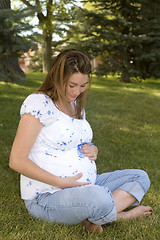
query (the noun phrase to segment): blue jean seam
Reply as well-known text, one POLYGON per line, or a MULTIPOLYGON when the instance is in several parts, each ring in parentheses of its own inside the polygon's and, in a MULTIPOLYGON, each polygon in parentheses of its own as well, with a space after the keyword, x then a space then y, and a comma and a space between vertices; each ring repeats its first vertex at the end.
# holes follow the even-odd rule
MULTIPOLYGON (((89 207, 92 208, 93 212, 97 211, 98 215, 102 216, 101 217, 97 219, 95 219, 95 221, 99 221, 99 220, 103 219, 112 212, 113 208, 113 206, 110 212, 105 215, 104 215, 102 211, 98 210, 100 209, 95 206, 89 206, 88 204, 82 203, 81 204, 73 205, 64 205, 66 206, 62 205, 58 205, 57 207, 47 207, 47 210, 57 210, 55 209, 59 207, 61 208, 65 208, 63 209, 67 208, 71 208, 69 207, 74 208, 75 206, 75 208, 80 206, 83 207, 87 207, 89 210, 89 207)), ((36 203, 34 202, 33 204, 39 205, 40 207, 45 208, 45 205, 36 202, 36 203)), ((89 218, 93 219, 94 217, 94 215, 90 216, 88 216, 88 220, 89 218)))

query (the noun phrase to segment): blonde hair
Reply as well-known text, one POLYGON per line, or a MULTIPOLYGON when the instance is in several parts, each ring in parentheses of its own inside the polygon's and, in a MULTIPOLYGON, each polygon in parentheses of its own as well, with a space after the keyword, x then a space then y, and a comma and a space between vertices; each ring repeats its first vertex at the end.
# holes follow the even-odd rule
MULTIPOLYGON (((72 74, 77 73, 85 74, 89 76, 90 76, 91 72, 91 64, 89 59, 84 53, 79 50, 71 49, 67 49, 69 50, 65 50, 59 54, 57 56, 54 60, 53 64, 44 81, 39 88, 38 87, 37 93, 41 92, 46 94, 51 98, 53 102, 59 101, 64 103, 65 104, 70 108, 66 101, 65 97, 66 89, 68 82, 68 81, 72 74)), ((82 114, 82 110, 84 109, 87 90, 86 90, 80 94, 77 98, 76 101, 74 118, 75 117, 79 119, 83 117, 82 114)), ((89 77, 89 87, 91 83, 91 80, 89 77)))

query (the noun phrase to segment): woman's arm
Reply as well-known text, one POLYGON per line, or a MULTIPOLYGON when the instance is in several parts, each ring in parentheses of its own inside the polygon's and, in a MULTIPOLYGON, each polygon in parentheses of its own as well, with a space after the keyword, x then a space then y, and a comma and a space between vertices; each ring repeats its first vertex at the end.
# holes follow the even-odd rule
POLYGON ((18 128, 16 136, 14 140, 10 156, 9 165, 9 167, 18 172, 30 178, 46 183, 59 188, 75 187, 78 186, 86 185, 87 183, 80 182, 76 181, 82 177, 82 174, 80 173, 73 177, 61 178, 54 175, 41 168, 28 158, 31 149, 40 131, 41 131, 42 125, 39 120, 29 114, 24 114, 21 119, 18 128))

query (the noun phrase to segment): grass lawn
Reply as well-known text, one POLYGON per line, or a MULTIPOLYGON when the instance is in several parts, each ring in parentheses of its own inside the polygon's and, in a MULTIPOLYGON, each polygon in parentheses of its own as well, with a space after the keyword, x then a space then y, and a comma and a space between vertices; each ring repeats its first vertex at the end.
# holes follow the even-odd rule
POLYGON ((93 142, 99 147, 99 155, 97 161, 98 172, 112 171, 117 169, 134 168, 143 169, 147 171, 151 180, 151 186, 147 194, 141 204, 153 206, 153 216, 143 219, 116 222, 105 226, 102 235, 94 234, 88 234, 83 225, 67 226, 39 220, 32 217, 28 214, 23 202, 20 198, 19 181, 19 174, 8 168, 8 161, 11 148, 18 124, 20 107, 25 97, 34 91, 41 83, 45 74, 27 74, 28 81, 23 85, 0 83, 0 181, 1 196, 0 201, 0 239, 7 240, 48 240, 52 239, 61 240, 91 240, 95 239, 118 240, 159 240, 160 226, 160 129, 160 79, 156 80, 150 79, 141 83, 127 84, 121 83, 112 78, 102 79, 98 80, 94 77, 90 94, 87 102, 86 111, 86 115, 92 127, 94 134, 93 142))

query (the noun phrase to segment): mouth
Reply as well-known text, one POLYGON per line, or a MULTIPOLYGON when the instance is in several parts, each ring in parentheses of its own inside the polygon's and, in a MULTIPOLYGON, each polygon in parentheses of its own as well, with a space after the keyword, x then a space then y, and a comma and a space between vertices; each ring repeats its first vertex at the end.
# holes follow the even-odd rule
POLYGON ((76 99, 78 97, 76 96, 71 96, 73 95, 69 96, 73 99, 76 99))

